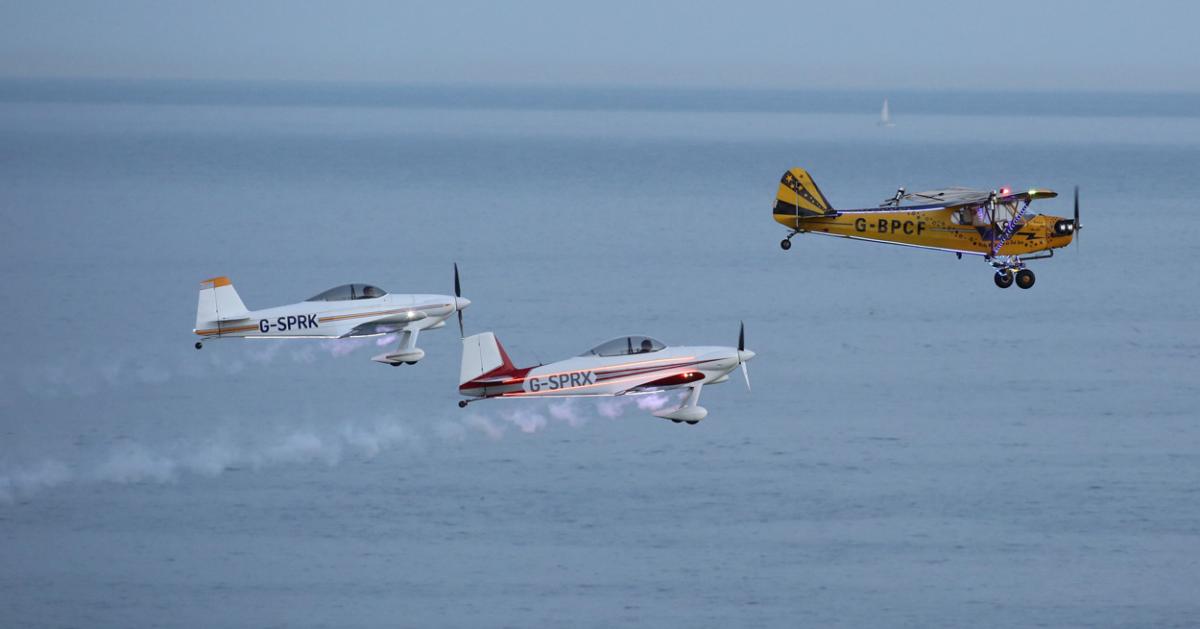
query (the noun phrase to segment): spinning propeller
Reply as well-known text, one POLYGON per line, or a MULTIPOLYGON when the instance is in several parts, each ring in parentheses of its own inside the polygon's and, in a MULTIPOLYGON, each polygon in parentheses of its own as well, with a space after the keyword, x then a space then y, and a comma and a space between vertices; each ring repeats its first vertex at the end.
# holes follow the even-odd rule
POLYGON ((460 331, 460 337, 465 338, 464 324, 463 319, 463 313, 460 301, 462 296, 460 278, 457 263, 454 263, 454 279, 455 301, 455 305, 460 331))
POLYGON ((1080 216, 1079 187, 1077 184, 1074 188, 1074 229, 1075 233, 1074 236, 1077 250, 1079 246, 1079 232, 1081 228, 1080 216))
POLYGON ((745 350, 744 322, 740 322, 739 338, 738 343, 738 362, 743 372, 748 390, 751 390, 747 366, 745 361, 754 356, 754 353, 745 350))

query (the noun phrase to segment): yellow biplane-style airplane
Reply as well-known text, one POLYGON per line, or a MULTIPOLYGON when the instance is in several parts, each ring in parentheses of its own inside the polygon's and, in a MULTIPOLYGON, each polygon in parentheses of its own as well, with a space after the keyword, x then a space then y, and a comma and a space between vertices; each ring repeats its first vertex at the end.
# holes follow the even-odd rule
POLYGON ((1067 246, 1081 228, 1079 217, 1079 190, 1075 188, 1073 219, 1028 212, 1030 204, 1036 199, 1054 198, 1058 193, 1042 189, 1014 192, 1005 188, 989 191, 954 188, 908 193, 902 188, 877 208, 835 210, 803 168, 791 168, 781 179, 773 211, 774 220, 792 230, 780 244, 785 251, 791 248, 791 238, 800 233, 819 234, 951 252, 961 258, 963 254, 982 256, 996 269, 993 282, 1002 289, 1015 283, 1025 290, 1033 286, 1036 278, 1024 262, 1052 257, 1053 249, 1067 246))

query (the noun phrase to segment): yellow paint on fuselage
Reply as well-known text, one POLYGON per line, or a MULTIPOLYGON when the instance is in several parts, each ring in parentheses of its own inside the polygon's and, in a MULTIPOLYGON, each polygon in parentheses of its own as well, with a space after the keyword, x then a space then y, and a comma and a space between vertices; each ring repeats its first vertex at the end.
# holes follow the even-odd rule
MULTIPOLYGON (((990 228, 957 224, 952 219, 959 208, 951 207, 935 210, 907 211, 846 211, 836 215, 804 217, 774 213, 774 219, 781 224, 800 232, 818 233, 898 244, 988 255, 992 253, 992 240, 986 237, 990 228)), ((997 253, 999 255, 1023 255, 1069 245, 1073 235, 1054 235, 1054 225, 1062 218, 1044 215, 1033 215, 1025 218, 997 253)))

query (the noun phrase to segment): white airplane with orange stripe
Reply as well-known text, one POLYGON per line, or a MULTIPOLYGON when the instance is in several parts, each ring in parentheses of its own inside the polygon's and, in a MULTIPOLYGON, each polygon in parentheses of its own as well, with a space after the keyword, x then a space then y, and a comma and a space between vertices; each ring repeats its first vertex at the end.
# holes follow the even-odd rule
POLYGON ((463 324, 462 311, 472 303, 462 296, 457 264, 454 268, 455 295, 405 294, 390 294, 374 286, 365 284, 348 284, 329 289, 303 302, 255 311, 247 310, 228 277, 217 277, 202 281, 199 294, 195 334, 202 338, 194 344, 197 350, 201 349, 203 340, 223 338, 273 339, 335 339, 380 336, 395 333, 400 335, 399 348, 373 357, 374 361, 395 366, 417 363, 426 353, 415 345, 420 331, 444 327, 446 319, 457 312, 460 332, 463 324))
POLYGON ((654 412, 654 416, 695 425, 707 415, 707 410, 697 404, 703 386, 728 381, 730 372, 741 366, 748 390, 750 385, 746 364, 756 353, 745 349, 744 329, 742 325, 737 348, 709 346, 668 346, 648 336, 628 336, 612 339, 576 357, 531 368, 516 368, 493 333, 488 332, 464 338, 459 390, 462 395, 473 399, 459 401, 459 407, 465 407, 471 402, 492 398, 600 396, 618 396, 647 394, 682 388, 688 389, 688 394, 679 407, 654 412))

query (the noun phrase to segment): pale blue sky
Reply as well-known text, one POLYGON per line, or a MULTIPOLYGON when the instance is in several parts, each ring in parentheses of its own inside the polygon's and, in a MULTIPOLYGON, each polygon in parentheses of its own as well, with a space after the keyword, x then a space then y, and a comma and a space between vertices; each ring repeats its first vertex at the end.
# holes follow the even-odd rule
POLYGON ((305 80, 525 84, 597 84, 871 88, 936 87, 1200 91, 1200 45, 1194 31, 1200 20, 1200 10, 1194 2, 1069 2, 1019 0, 1003 2, 736 2, 714 3, 668 2, 340 2, 336 3, 115 1, 0 2, 0 77, 74 77, 305 80))

